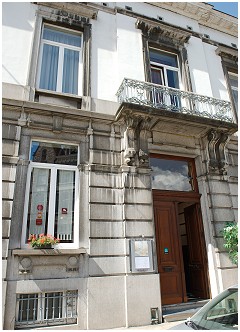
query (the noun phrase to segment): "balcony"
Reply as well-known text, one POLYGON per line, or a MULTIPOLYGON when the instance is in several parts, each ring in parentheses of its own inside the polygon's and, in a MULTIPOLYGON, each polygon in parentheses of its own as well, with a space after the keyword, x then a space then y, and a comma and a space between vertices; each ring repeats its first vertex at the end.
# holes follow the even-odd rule
POLYGON ((156 109, 169 111, 201 117, 218 120, 230 123, 234 123, 233 113, 231 107, 231 102, 225 101, 211 97, 200 95, 190 92, 183 91, 178 89, 162 86, 151 83, 134 80, 125 78, 118 90, 117 95, 119 103, 130 103, 143 106, 147 106, 156 109))

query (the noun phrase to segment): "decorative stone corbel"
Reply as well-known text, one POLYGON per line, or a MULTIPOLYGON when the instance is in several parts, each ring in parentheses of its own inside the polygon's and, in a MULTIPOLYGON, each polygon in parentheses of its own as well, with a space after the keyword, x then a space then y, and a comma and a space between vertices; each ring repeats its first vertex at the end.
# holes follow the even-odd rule
POLYGON ((212 173, 226 174, 226 168, 228 164, 226 156, 225 149, 227 143, 229 139, 229 135, 227 133, 216 131, 218 130, 211 129, 208 133, 207 137, 208 141, 208 156, 209 154, 208 166, 209 172, 212 173))
POLYGON ((218 165, 220 174, 226 174, 226 169, 228 166, 229 165, 227 159, 226 152, 226 148, 225 150, 228 140, 229 142, 230 137, 231 136, 225 133, 220 133, 220 136, 218 141, 216 145, 217 149, 218 161, 218 165))
POLYGON ((151 134, 152 120, 150 117, 144 117, 140 123, 139 126, 139 135, 138 148, 138 152, 139 164, 143 166, 148 166, 149 161, 148 144, 148 138, 149 138, 151 134))
POLYGON ((131 114, 126 114, 124 118, 126 127, 124 134, 125 149, 124 154, 124 163, 129 166, 134 166, 136 162, 135 157, 137 152, 136 137, 136 131, 140 120, 139 116, 138 116, 131 114))

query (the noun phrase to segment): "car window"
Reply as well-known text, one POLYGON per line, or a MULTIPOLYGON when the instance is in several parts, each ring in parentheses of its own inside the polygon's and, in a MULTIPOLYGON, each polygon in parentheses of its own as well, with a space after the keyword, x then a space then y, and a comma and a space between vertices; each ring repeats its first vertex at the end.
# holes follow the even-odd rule
POLYGON ((222 298, 220 297, 218 301, 216 299, 212 301, 207 305, 205 310, 200 310, 198 314, 194 315, 191 320, 196 324, 199 329, 217 330, 222 329, 229 329, 238 330, 238 294, 237 290, 232 290, 224 293, 226 295, 222 298))

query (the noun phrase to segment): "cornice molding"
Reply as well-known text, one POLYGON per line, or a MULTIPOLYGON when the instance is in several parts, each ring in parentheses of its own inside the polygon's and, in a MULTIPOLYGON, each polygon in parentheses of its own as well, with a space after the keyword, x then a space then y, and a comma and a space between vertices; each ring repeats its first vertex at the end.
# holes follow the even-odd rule
POLYGON ((192 34, 192 33, 176 27, 161 23, 162 22, 155 22, 151 20, 143 19, 137 19, 136 26, 137 28, 142 30, 142 32, 148 36, 156 35, 160 38, 162 39, 169 40, 169 41, 182 46, 188 41, 192 34))
POLYGON ((97 17, 98 11, 97 9, 89 8, 89 6, 83 3, 73 2, 34 2, 34 4, 52 8, 67 12, 76 15, 78 15, 89 18, 90 19, 96 19, 97 17))
POLYGON ((215 51, 217 55, 218 55, 224 58, 228 58, 233 60, 236 61, 238 60, 238 50, 236 49, 229 48, 222 45, 220 45, 215 51))
POLYGON ((238 35, 238 19, 234 17, 218 11, 213 9, 213 6, 205 3, 197 2, 199 3, 185 2, 145 2, 147 3, 160 8, 172 11, 181 15, 197 20, 199 24, 225 33, 237 37, 238 35))

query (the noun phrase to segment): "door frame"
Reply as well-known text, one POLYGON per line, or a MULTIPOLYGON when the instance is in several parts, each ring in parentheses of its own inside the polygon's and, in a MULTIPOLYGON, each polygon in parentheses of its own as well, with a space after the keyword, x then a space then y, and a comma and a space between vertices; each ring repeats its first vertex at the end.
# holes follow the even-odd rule
MULTIPOLYGON (((157 206, 157 202, 173 202, 178 203, 187 202, 198 205, 201 209, 200 200, 201 194, 194 192, 181 192, 158 190, 154 189, 152 190, 153 200, 153 207, 157 206)), ((187 302, 186 288, 185 279, 185 275, 183 267, 183 258, 181 253, 180 262, 182 269, 183 295, 184 301, 182 302, 187 302)), ((210 298, 210 293, 211 295, 210 288, 208 268, 206 268, 204 272, 205 274, 205 280, 207 287, 207 293, 208 293, 207 297, 210 298)), ((208 262, 205 240, 204 236, 201 241, 202 245, 201 246, 201 251, 207 263, 208 262)), ((203 223, 202 218, 201 211, 198 211, 198 221, 201 229, 204 231, 203 223)), ((180 235, 179 226, 177 232, 179 237, 180 235)), ((175 212, 177 207, 175 206, 175 212)), ((156 224, 155 229, 156 231, 156 224)), ((158 269, 159 271, 159 264, 158 269)), ((157 236, 157 234, 154 235, 157 236)), ((201 234, 198 235, 201 236, 201 234)))

